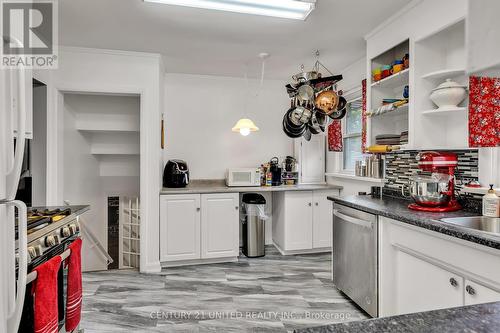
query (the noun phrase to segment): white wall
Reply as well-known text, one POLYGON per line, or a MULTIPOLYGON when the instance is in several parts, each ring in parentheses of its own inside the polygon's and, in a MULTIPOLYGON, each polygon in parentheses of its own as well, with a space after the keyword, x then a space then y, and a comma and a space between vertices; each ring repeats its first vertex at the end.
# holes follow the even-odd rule
POLYGON ((223 179, 226 168, 247 167, 255 167, 275 156, 285 156, 293 153, 293 141, 284 134, 281 125, 283 115, 289 107, 290 102, 285 89, 285 81, 265 80, 261 95, 256 99, 254 98, 259 85, 259 80, 249 80, 247 94, 246 91, 246 82, 243 78, 174 74, 166 74, 165 79, 165 109, 166 147, 164 151, 164 162, 174 158, 186 160, 189 166, 192 179, 223 179), (244 137, 230 130, 243 115, 247 100, 246 114, 261 130, 244 137))
POLYGON ((47 194, 48 204, 61 205, 65 201, 63 167, 60 163, 64 158, 62 135, 64 108, 63 92, 77 92, 120 94, 140 94, 140 149, 141 153, 140 168, 141 178, 140 191, 141 203, 141 272, 157 272, 161 270, 159 259, 159 194, 161 183, 161 174, 160 133, 159 129, 160 111, 163 101, 163 65, 160 55, 144 53, 107 50, 63 47, 59 49, 59 69, 55 71, 45 71, 44 76, 48 77, 49 101, 48 121, 51 127, 48 133, 48 154, 51 158, 47 170, 47 194))

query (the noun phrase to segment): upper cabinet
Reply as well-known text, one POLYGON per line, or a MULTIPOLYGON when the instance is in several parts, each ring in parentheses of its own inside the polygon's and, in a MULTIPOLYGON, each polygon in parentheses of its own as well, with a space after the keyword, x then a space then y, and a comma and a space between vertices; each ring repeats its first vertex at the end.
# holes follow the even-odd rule
POLYGON ((468 0, 468 7, 467 34, 467 71, 470 73, 476 73, 483 72, 490 76, 489 71, 496 74, 496 76, 500 75, 500 44, 498 41, 500 34, 500 20, 497 18, 500 11, 500 2, 497 0, 468 0))

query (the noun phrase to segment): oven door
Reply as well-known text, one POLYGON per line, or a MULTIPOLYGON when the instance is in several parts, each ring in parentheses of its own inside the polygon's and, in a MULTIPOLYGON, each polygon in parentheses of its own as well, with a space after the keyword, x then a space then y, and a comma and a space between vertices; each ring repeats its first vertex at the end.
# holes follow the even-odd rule
POLYGON ((333 253, 332 257, 333 265, 333 281, 336 287, 344 293, 369 314, 373 317, 378 317, 378 276, 377 272, 378 262, 377 231, 378 227, 377 220, 377 216, 344 206, 335 204, 334 208, 333 229, 333 253))

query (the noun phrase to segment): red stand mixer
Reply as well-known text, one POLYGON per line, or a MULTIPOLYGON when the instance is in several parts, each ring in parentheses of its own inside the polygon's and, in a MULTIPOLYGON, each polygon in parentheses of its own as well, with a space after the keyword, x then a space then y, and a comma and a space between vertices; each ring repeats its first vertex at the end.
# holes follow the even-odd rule
POLYGON ((457 154, 446 152, 436 152, 430 151, 428 152, 422 152, 417 155, 418 166, 422 171, 431 172, 431 176, 418 176, 410 177, 409 190, 411 196, 415 202, 407 206, 413 210, 431 212, 448 212, 460 210, 462 208, 455 198, 455 179, 454 175, 458 162, 457 154))

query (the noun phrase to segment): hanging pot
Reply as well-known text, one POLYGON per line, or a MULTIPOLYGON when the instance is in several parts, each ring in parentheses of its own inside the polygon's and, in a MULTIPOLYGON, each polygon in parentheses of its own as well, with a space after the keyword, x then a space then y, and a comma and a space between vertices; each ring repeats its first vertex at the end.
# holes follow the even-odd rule
POLYGON ((316 116, 317 114, 317 112, 313 112, 312 116, 308 124, 309 131, 313 134, 319 134, 321 131, 320 125, 318 121, 316 116))
POLYGON ((311 101, 314 97, 314 90, 310 85, 304 84, 305 85, 301 85, 297 90, 297 95, 298 99, 302 102, 307 102, 311 101))
POLYGON ((301 106, 297 106, 294 110, 291 111, 290 115, 290 119, 292 123, 298 126, 302 124, 307 124, 309 121, 312 115, 312 111, 309 109, 305 107, 301 106))
POLYGON ((339 102, 339 98, 336 92, 332 90, 322 91, 316 98, 315 101, 315 105, 317 109, 328 115, 334 112, 337 108, 339 102))
POLYGON ((342 96, 339 96, 338 104, 337 107, 337 111, 340 111, 346 107, 347 103, 346 99, 342 96))
POLYGON ((303 135, 303 137, 304 137, 306 141, 310 141, 312 137, 312 134, 308 126, 306 126, 306 129, 303 135))

